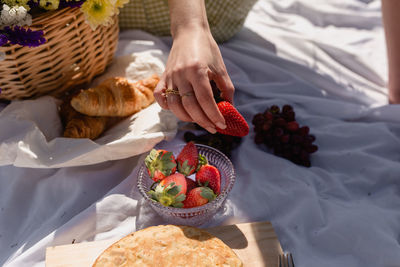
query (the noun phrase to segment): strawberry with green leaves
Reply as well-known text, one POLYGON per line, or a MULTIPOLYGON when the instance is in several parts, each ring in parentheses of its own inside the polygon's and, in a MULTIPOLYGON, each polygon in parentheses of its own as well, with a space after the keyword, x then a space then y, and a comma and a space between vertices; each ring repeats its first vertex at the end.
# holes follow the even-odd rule
POLYGON ((188 142, 184 147, 180 153, 177 158, 178 171, 186 176, 188 176, 192 174, 197 170, 199 155, 198 156, 198 151, 194 143, 195 142, 188 142))
POLYGON ((186 198, 183 202, 183 207, 186 208, 191 208, 201 206, 210 202, 214 200, 216 196, 212 190, 210 188, 206 187, 196 187, 189 192, 187 193, 186 198))
POLYGON ((200 154, 198 154, 198 162, 196 170, 196 172, 203 166, 207 164, 208 164, 208 160, 207 159, 204 155, 200 154))
POLYGON ((243 117, 236 109, 233 105, 226 101, 222 101, 217 104, 218 108, 225 120, 225 123, 227 127, 225 129, 221 129, 217 127, 216 130, 220 133, 228 135, 241 137, 246 136, 249 132, 249 127, 246 121, 243 117))
POLYGON ((177 166, 175 158, 172 153, 165 150, 158 150, 152 149, 148 156, 145 159, 145 164, 147 168, 150 178, 154 180, 155 182, 160 181, 166 177, 176 172, 176 166, 177 166))
POLYGON ((218 195, 220 193, 221 183, 221 176, 219 170, 214 166, 207 164, 202 166, 201 166, 197 172, 196 173, 196 181, 199 185, 204 186, 206 186, 213 190, 214 193, 218 195))
POLYGON ((182 201, 184 201, 186 197, 187 188, 187 184, 186 177, 179 173, 175 173, 165 178, 158 184, 154 190, 152 189, 148 192, 149 196, 154 200, 165 206, 170 206, 180 208, 184 207, 182 201))

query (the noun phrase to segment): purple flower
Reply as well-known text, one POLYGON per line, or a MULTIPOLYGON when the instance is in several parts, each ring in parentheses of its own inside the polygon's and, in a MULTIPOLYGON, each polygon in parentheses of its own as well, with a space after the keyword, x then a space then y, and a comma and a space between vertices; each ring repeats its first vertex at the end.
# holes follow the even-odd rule
POLYGON ((22 27, 18 26, 14 26, 13 28, 6 26, 3 30, 3 34, 7 36, 8 39, 11 44, 18 44, 23 46, 34 47, 40 46, 46 42, 46 40, 43 36, 44 32, 40 30, 38 31, 33 31, 30 29, 26 29, 22 27))
POLYGON ((35 1, 32 0, 28 1, 28 4, 31 9, 37 9, 39 6, 39 1, 35 1))
POLYGON ((59 9, 67 7, 75 8, 76 7, 81 7, 81 5, 86 1, 84 0, 77 1, 75 0, 60 0, 59 9))
POLYGON ((0 33, 0 47, 1 47, 7 44, 8 43, 8 39, 6 35, 0 33))

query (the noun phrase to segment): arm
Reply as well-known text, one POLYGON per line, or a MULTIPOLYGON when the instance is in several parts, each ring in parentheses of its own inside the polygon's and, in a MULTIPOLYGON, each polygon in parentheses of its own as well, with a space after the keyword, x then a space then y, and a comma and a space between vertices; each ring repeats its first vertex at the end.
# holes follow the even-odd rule
POLYGON ((171 24, 171 34, 173 39, 173 43, 164 72, 154 94, 157 101, 163 108, 169 109, 180 119, 184 121, 192 121, 197 123, 210 132, 215 133, 217 128, 225 129, 225 121, 218 109, 213 97, 212 89, 210 84, 210 80, 214 80, 221 91, 223 98, 228 101, 233 102, 234 87, 228 75, 219 49, 211 34, 207 19, 204 1, 200 0, 195 1, 169 0, 169 4, 171 24), (162 94, 167 88, 178 89, 180 95, 168 94, 167 98, 162 94))
POLYGON ((400 22, 400 18, 398 12, 400 9, 400 0, 382 0, 382 6, 383 22, 385 30, 387 49, 389 72, 388 86, 389 88, 389 102, 393 104, 400 104, 400 28, 399 26, 400 22))

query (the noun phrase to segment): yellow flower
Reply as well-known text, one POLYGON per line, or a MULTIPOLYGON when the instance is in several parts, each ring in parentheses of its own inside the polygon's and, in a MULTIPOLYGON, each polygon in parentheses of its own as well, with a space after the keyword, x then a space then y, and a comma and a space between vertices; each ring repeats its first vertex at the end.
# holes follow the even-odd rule
POLYGON ((131 0, 116 0, 115 4, 115 8, 114 11, 116 15, 119 15, 119 8, 122 8, 123 6, 124 5, 130 1, 131 0))
POLYGON ((116 0, 115 8, 116 6, 116 8, 120 8, 124 6, 122 5, 124 5, 130 1, 131 0, 116 0))
POLYGON ((58 0, 40 0, 39 3, 40 7, 47 10, 53 10, 58 9, 60 1, 58 0))
POLYGON ((99 25, 108 26, 112 21, 112 17, 115 12, 115 2, 111 2, 110 0, 87 0, 82 4, 81 9, 85 16, 86 21, 87 21, 94 31, 99 25))
POLYGON ((30 9, 30 8, 28 4, 28 1, 30 0, 1 0, 0 2, 2 2, 10 7, 19 6, 23 6, 28 12, 30 9))

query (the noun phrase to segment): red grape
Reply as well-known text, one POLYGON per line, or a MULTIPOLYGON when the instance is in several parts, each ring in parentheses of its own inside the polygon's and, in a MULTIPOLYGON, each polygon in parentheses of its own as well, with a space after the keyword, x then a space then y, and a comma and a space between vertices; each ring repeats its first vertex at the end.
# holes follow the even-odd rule
POLYGON ((264 114, 265 119, 269 122, 272 122, 274 118, 273 114, 267 110, 264 114))
POLYGON ((268 131, 270 129, 271 125, 272 124, 266 123, 264 123, 262 127, 263 131, 268 131))
POLYGON ((306 149, 308 153, 313 153, 317 151, 318 150, 318 146, 314 145, 311 145, 306 148, 306 149))
POLYGON ((278 137, 282 136, 284 133, 283 129, 281 128, 275 128, 274 133, 275 136, 278 137))
POLYGON ((304 126, 300 128, 299 129, 298 131, 299 135, 304 136, 308 134, 309 132, 309 127, 305 126, 304 126))
POLYGON ((318 150, 318 146, 312 144, 316 139, 314 135, 309 134, 310 128, 307 126, 300 127, 298 122, 295 119, 295 113, 292 106, 288 105, 284 105, 281 110, 276 104, 265 110, 264 113, 257 113, 253 118, 252 122, 254 126, 255 136, 253 141, 257 144, 264 144, 271 149, 275 155, 286 158, 294 163, 308 167, 311 167, 310 155, 318 150))
POLYGON ((254 116, 252 121, 253 125, 260 125, 264 123, 265 119, 263 114, 259 113, 254 116))
POLYGON ((284 143, 288 143, 290 139, 290 136, 288 134, 284 134, 286 135, 281 136, 281 142, 284 143))
POLYGON ((279 118, 275 120, 274 123, 276 126, 281 127, 285 127, 287 124, 286 120, 283 118, 279 118))
POLYGON ((276 105, 272 105, 274 106, 271 106, 269 110, 272 114, 276 114, 280 113, 280 108, 276 105))
POLYGON ((292 106, 288 105, 284 105, 282 108, 282 113, 286 113, 290 111, 294 111, 293 110, 292 106))
POLYGON ((288 122, 286 126, 286 129, 289 131, 294 132, 298 130, 299 128, 299 124, 295 121, 291 121, 293 122, 288 122))

